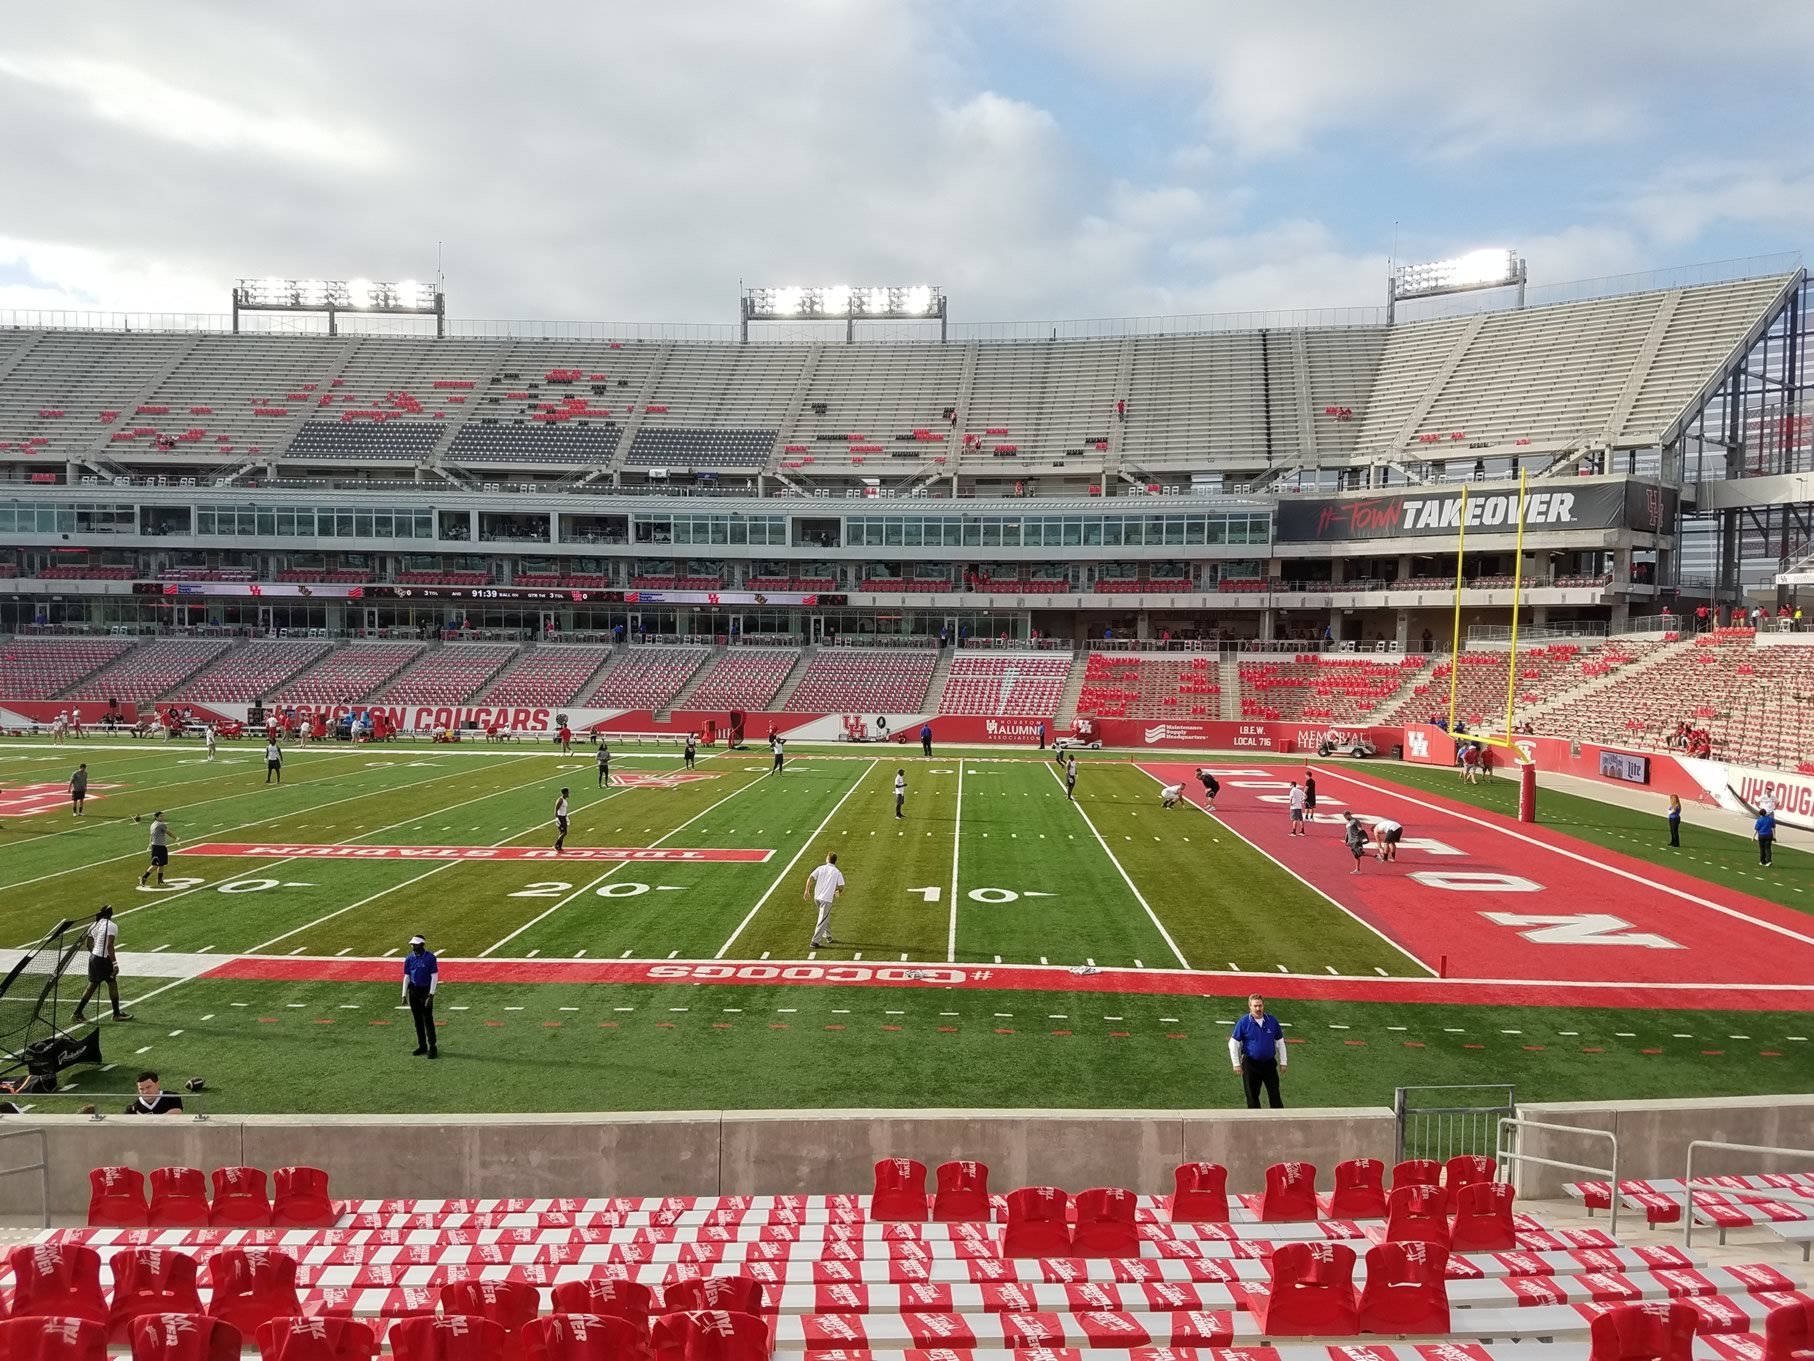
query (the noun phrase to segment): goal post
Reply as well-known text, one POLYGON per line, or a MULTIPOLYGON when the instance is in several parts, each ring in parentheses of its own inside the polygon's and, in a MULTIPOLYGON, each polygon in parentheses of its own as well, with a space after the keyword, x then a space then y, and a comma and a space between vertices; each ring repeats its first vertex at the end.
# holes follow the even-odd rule
MULTIPOLYGON (((1525 523, 1528 500, 1528 474, 1520 470, 1515 528, 1516 535, 1512 581, 1512 604, 1506 676, 1506 689, 1502 730, 1471 732, 1466 736, 1483 745, 1500 747, 1521 755, 1515 743, 1515 716, 1519 670, 1519 638, 1522 610, 1525 523)), ((1466 586, 1465 555, 1470 488, 1463 484, 1457 538, 1449 687, 1448 725, 1450 733, 1455 733, 1460 704, 1459 685, 1464 647, 1462 605, 1466 586)))

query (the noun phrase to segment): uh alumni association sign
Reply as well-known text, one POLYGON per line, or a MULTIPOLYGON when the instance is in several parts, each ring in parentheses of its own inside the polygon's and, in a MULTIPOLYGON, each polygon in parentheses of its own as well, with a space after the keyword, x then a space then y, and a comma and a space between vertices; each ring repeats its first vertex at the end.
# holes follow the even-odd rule
MULTIPOLYGON (((1469 491, 1464 512, 1462 491, 1409 490, 1379 496, 1293 499, 1282 500, 1276 512, 1275 540, 1282 542, 1334 543, 1373 539, 1454 536, 1465 525, 1470 534, 1515 534, 1518 528, 1520 492, 1513 488, 1469 491)), ((1523 517, 1526 530, 1601 530, 1622 528, 1651 533, 1673 533, 1678 500, 1673 489, 1633 480, 1566 485, 1546 484, 1526 492, 1523 517)))

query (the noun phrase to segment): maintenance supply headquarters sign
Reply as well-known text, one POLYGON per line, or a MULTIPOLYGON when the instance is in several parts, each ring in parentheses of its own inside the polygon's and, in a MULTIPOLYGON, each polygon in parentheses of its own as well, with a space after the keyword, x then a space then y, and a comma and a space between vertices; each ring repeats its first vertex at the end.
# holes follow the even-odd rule
MULTIPOLYGON (((1326 543, 1413 537, 1453 538, 1465 522, 1461 491, 1408 491, 1376 497, 1282 500, 1277 510, 1276 542, 1326 543)), ((1638 482, 1603 482, 1563 489, 1528 490, 1525 500, 1526 531, 1629 529, 1649 533, 1674 533, 1677 500, 1674 490, 1638 482)), ((1465 525, 1470 534, 1515 534, 1520 495, 1514 490, 1470 490, 1466 498, 1465 525)))

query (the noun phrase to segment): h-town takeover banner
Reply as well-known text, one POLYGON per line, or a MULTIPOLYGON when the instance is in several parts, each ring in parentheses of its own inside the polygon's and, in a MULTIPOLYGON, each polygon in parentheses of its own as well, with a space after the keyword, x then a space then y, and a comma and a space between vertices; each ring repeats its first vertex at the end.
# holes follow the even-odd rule
MULTIPOLYGON (((1462 491, 1409 489, 1376 496, 1282 499, 1275 514, 1275 541, 1297 543, 1341 543, 1359 540, 1429 537, 1454 538, 1464 522, 1462 491)), ((1634 480, 1546 485, 1525 495, 1524 520, 1526 531, 1627 529, 1659 534, 1674 533, 1678 502, 1674 490, 1634 480)), ((1518 529, 1519 491, 1501 486, 1468 489, 1464 521, 1469 535, 1513 535, 1518 529)))
POLYGON ((1783 825, 1804 829, 1814 829, 1814 777, 1806 775, 1683 757, 1678 761, 1710 796, 1730 811, 1754 817, 1763 798, 1772 798, 1776 804, 1775 817, 1783 825))

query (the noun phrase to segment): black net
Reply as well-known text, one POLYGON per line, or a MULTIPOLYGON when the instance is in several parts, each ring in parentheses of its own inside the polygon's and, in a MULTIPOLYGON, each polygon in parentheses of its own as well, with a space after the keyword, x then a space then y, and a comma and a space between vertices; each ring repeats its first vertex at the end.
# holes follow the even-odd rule
POLYGON ((0 983, 0 1076, 27 1068, 29 1056, 44 1052, 45 1043, 56 1041, 64 1034, 59 1024, 59 1007, 67 1019, 85 984, 85 974, 65 978, 68 969, 85 961, 86 928, 65 919, 19 959, 0 983))

